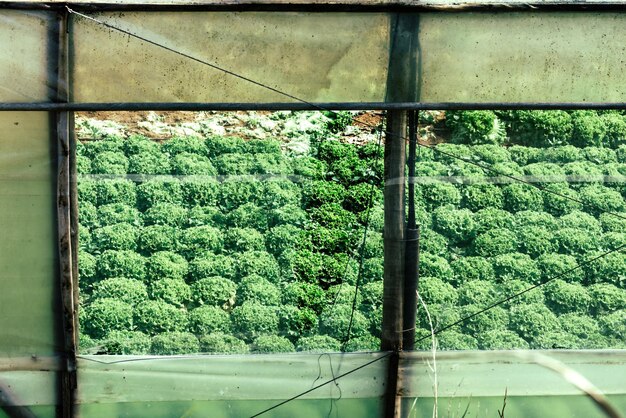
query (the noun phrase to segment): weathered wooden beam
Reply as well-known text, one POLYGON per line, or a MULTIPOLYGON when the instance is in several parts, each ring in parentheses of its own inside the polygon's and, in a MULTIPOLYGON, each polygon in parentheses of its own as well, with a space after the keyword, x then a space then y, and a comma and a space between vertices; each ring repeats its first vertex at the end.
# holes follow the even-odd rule
MULTIPOLYGON (((392 110, 387 113, 384 155, 384 263, 383 312, 381 342, 381 350, 392 351, 389 364, 383 414, 385 418, 400 418, 402 411, 402 401, 399 391, 401 387, 401 376, 399 372, 399 355, 403 348, 403 323, 406 233, 405 210, 405 186, 407 118, 408 111, 392 110)), ((392 16, 390 22, 390 45, 385 102, 407 102, 419 100, 418 72, 419 54, 419 40, 417 36, 421 17, 417 14, 398 14, 392 16)))
MULTIPOLYGON (((75 401, 77 384, 76 377, 76 350, 78 338, 77 317, 77 299, 75 279, 76 261, 76 250, 72 245, 75 240, 75 227, 72 235, 71 182, 72 173, 70 159, 71 152, 70 139, 73 129, 73 117, 70 112, 61 111, 51 114, 55 120, 56 130, 57 168, 57 227, 61 313, 61 325, 64 366, 59 375, 59 413, 62 418, 72 418, 76 415, 75 401)), ((69 44, 68 15, 67 11, 62 10, 57 13, 56 27, 51 32, 56 35, 56 39, 50 39, 51 50, 51 59, 56 60, 55 70, 56 77, 55 81, 56 101, 65 103, 69 101, 69 44)))

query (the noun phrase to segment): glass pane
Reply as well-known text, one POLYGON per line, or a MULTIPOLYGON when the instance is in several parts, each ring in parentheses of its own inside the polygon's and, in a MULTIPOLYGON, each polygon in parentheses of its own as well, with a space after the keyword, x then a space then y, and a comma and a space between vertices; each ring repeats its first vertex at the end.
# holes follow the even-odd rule
MULTIPOLYGON (((624 102, 626 93, 621 87, 625 71, 620 59, 626 18, 620 13, 544 13, 423 13, 419 20, 420 68, 416 68, 420 82, 418 100, 427 102, 624 102)), ((97 17, 111 24, 286 92, 307 101, 384 101, 389 58, 390 14, 323 14, 325 32, 318 32, 321 15, 312 13, 266 13, 150 13, 102 14, 97 17)), ((77 101, 283 102, 291 99, 125 35, 76 17, 75 80, 77 101), (116 79, 105 88, 92 80, 111 80, 116 79)))
POLYGON ((0 67, 0 102, 34 102, 45 101, 53 95, 49 85, 49 66, 48 49, 53 47, 49 40, 49 29, 54 20, 54 15, 45 12, 0 10, 0 17, 0 67))
POLYGON ((18 356, 51 355, 56 352, 54 340, 56 287, 56 215, 53 165, 51 159, 51 144, 49 132, 49 118, 47 113, 27 113, 5 112, 0 114, 0 131, 2 135, 0 147, 0 228, 2 235, 0 242, 0 275, 3 288, 0 294, 0 355, 18 356))
POLYGON ((626 89, 623 81, 626 76, 626 67, 623 62, 623 41, 626 37, 626 14, 612 13, 423 13, 420 22, 420 40, 422 57, 420 101, 432 102, 626 102, 626 89))
MULTIPOLYGON (((110 24, 268 85, 307 101, 382 101, 385 92, 386 70, 388 59, 388 16, 383 14, 332 13, 328 14, 305 13, 217 12, 169 13, 101 13, 97 18, 110 24)), ((113 102, 120 101, 143 102, 292 102, 289 98, 186 58, 78 17, 74 16, 74 100, 81 102, 113 102)))
MULTIPOLYGON (((89 417, 104 418, 112 416, 123 417, 133 417, 168 418, 174 416, 183 416, 195 418, 200 418, 208 416, 219 417, 249 417, 271 407, 282 401, 278 400, 230 400, 226 401, 137 402, 103 403, 84 405, 80 405, 81 412, 89 417)), ((350 417, 357 416, 367 418, 379 418, 382 403, 380 399, 344 399, 340 400, 326 399, 296 400, 280 406, 278 409, 263 414, 262 416, 270 418, 279 418, 304 414, 308 417, 317 418, 326 418, 331 413, 333 417, 350 417)))
POLYGON ((15 405, 31 407, 34 414, 43 417, 54 416, 55 411, 58 362, 54 356, 59 351, 55 342, 56 319, 58 310, 55 303, 58 299, 57 281, 56 202, 54 165, 51 155, 53 149, 49 132, 50 122, 48 113, 33 113, 1 112, 0 117, 0 204, 0 282, 2 286, 0 294, 0 385, 3 397, 15 405))

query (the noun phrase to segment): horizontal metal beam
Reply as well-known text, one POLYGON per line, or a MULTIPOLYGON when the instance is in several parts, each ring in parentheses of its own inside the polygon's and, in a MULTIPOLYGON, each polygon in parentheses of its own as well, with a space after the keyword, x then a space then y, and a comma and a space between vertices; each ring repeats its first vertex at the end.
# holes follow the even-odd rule
POLYGON ((482 103, 460 102, 424 103, 420 102, 402 103, 367 102, 328 102, 306 103, 295 102, 275 103, 191 103, 169 102, 152 102, 140 103, 136 102, 116 103, 62 103, 41 102, 37 103, 0 103, 0 111, 244 111, 248 110, 261 111, 300 110, 354 110, 498 110, 548 110, 552 109, 569 110, 595 109, 597 110, 626 109, 626 102, 614 103, 535 103, 531 102, 515 103, 488 102, 482 103))
POLYGON ((75 9, 85 11, 246 11, 298 11, 319 12, 334 11, 383 12, 456 11, 534 11, 571 11, 626 10, 626 1, 608 1, 576 1, 572 2, 562 1, 542 1, 526 2, 515 0, 504 2, 489 1, 449 2, 435 0, 427 1, 398 0, 394 1, 376 0, 323 0, 319 1, 311 0, 190 0, 171 2, 144 0, 123 2, 99 1, 90 2, 83 0, 76 1, 0 1, 0 9, 37 10, 53 10, 64 9, 66 4, 75 9))

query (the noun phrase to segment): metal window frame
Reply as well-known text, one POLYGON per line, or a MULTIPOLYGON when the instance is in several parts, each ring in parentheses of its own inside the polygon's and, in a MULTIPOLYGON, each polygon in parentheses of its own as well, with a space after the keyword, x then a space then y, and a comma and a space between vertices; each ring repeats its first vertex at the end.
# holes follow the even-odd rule
MULTIPOLYGON (((57 1, 43 2, 36 1, 0 2, 0 9, 49 11, 57 14, 57 26, 51 30, 51 49, 49 53, 56 68, 55 79, 50 81, 56 86, 57 95, 48 102, 26 103, 0 103, 0 111, 50 111, 54 127, 54 138, 57 145, 57 209, 60 298, 62 310, 61 328, 64 356, 59 373, 59 416, 69 418, 78 415, 76 404, 76 356, 78 340, 77 308, 78 304, 77 268, 78 229, 75 155, 76 143, 73 134, 74 111, 226 111, 249 110, 388 110, 395 114, 411 110, 466 110, 497 109, 508 110, 531 109, 543 110, 554 109, 626 109, 626 103, 539 103, 531 102, 509 103, 498 102, 484 103, 461 102, 429 103, 418 102, 392 103, 379 102, 267 103, 183 103, 174 102, 144 103, 131 102, 121 103, 72 103, 68 52, 71 47, 67 29, 70 24, 66 5, 83 12, 166 11, 251 11, 362 12, 454 12, 569 11, 580 12, 613 11, 626 12, 626 1, 608 2, 521 2, 497 3, 488 1, 447 3, 430 0, 419 2, 405 0, 388 2, 384 1, 342 0, 338 2, 302 0, 255 1, 219 0, 183 1, 179 2, 161 3, 152 2, 132 3, 71 1, 61 2, 57 1)), ((389 379, 397 378, 398 355, 390 370, 389 379)), ((396 349, 396 340, 386 342, 389 348, 396 349)))
POLYGON ((626 1, 582 1, 578 0, 572 1, 540 1, 524 2, 520 0, 510 0, 506 2, 488 1, 463 1, 427 0, 423 1, 407 0, 337 0, 248 0, 244 1, 232 0, 218 0, 146 1, 131 1, 127 2, 70 0, 63 1, 53 0, 45 2, 24 0, 22 1, 0 1, 0 9, 37 10, 54 10, 65 9, 66 5, 84 12, 123 11, 286 11, 333 12, 343 11, 354 12, 410 12, 433 11, 443 12, 518 11, 623 11, 626 6, 626 1))
POLYGON ((513 103, 493 102, 443 102, 439 103, 423 102, 392 103, 380 102, 312 102, 308 103, 292 102, 248 103, 221 103, 217 102, 207 103, 172 102, 126 102, 104 103, 40 102, 36 103, 0 103, 0 111, 41 111, 64 112, 99 111, 279 111, 283 110, 302 111, 328 110, 343 111, 356 111, 395 110, 399 111, 420 110, 613 110, 626 109, 626 102, 593 103, 583 102, 549 103, 537 102, 517 102, 513 103))

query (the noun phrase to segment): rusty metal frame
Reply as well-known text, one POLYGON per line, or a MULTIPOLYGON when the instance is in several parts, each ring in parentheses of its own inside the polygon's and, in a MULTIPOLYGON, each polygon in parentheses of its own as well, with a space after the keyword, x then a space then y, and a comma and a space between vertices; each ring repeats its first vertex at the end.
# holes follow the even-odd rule
MULTIPOLYGON (((39 10, 55 12, 57 16, 56 26, 52 29, 50 43, 56 79, 50 81, 56 88, 56 95, 50 102, 28 103, 0 103, 0 111, 49 111, 51 116, 57 153, 57 206, 59 270, 58 274, 62 312, 61 325, 63 350, 59 374, 59 416, 70 418, 77 416, 76 399, 76 357, 78 346, 78 270, 77 203, 75 158, 76 142, 73 132, 73 111, 132 111, 147 110, 190 111, 283 110, 380 110, 403 111, 411 110, 546 109, 626 109, 626 103, 537 103, 533 102, 513 103, 491 102, 487 103, 359 102, 335 102, 315 103, 297 102, 275 103, 180 103, 168 102, 146 103, 129 102, 123 103, 73 103, 70 92, 69 51, 70 46, 68 26, 70 22, 66 8, 68 4, 77 10, 93 12, 108 11, 308 11, 322 12, 343 11, 374 12, 408 12, 431 11, 441 12, 546 11, 626 11, 626 2, 603 3, 599 2, 544 2, 526 3, 516 2, 504 3, 478 2, 445 4, 435 1, 416 2, 407 0, 388 2, 381 0, 370 1, 356 0, 323 1, 301 0, 254 1, 222 0, 198 0, 173 3, 118 3, 74 1, 64 2, 0 2, 0 9, 39 10)), ((390 325, 384 337, 385 349, 394 350, 388 376, 388 408, 392 410, 398 403, 399 378, 398 370, 402 345, 399 338, 402 328, 398 321, 400 311, 385 318, 390 325)), ((397 287, 388 292, 387 298, 396 297, 401 289, 397 287)), ((401 194, 396 192, 396 200, 401 200, 401 194)))
POLYGON ((336 1, 322 0, 204 0, 127 2, 70 0, 62 1, 51 0, 46 2, 34 1, 0 1, 0 8, 24 10, 52 10, 65 9, 66 4, 78 10, 91 12, 112 11, 274 11, 292 11, 337 12, 341 11, 374 12, 409 12, 432 11, 448 12, 469 11, 475 12, 486 11, 601 11, 625 10, 626 2, 622 1, 603 2, 599 1, 534 1, 530 2, 514 1, 503 2, 489 1, 459 1, 447 2, 432 0, 419 1, 409 0, 340 0, 336 1))
POLYGON ((559 103, 527 102, 510 103, 494 102, 416 102, 396 103, 374 102, 311 102, 229 103, 151 102, 80 103, 39 102, 37 103, 0 103, 0 111, 42 111, 65 112, 88 111, 247 111, 268 111, 291 110, 297 111, 312 110, 477 110, 599 110, 626 109, 626 102, 604 103, 571 102, 559 103))

